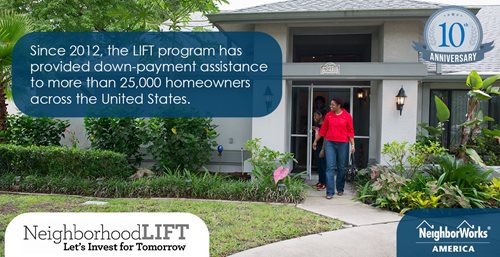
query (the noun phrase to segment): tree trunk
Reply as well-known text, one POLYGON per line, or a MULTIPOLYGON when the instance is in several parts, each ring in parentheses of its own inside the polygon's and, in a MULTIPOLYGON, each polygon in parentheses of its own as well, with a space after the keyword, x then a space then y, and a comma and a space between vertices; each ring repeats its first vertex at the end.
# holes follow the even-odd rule
POLYGON ((0 143, 2 143, 5 141, 3 137, 1 136, 2 132, 5 132, 7 128, 6 129, 7 113, 7 107, 5 91, 5 86, 0 80, 0 143))
MULTIPOLYGON (((465 149, 468 142, 470 138, 472 131, 472 126, 468 125, 466 125, 461 127, 460 140, 459 148, 457 152, 457 159, 462 159, 465 163, 466 161, 466 154, 465 149)), ((470 122, 474 120, 475 118, 476 110, 479 104, 479 101, 471 98, 468 99, 467 108, 467 114, 465 122, 470 122)))

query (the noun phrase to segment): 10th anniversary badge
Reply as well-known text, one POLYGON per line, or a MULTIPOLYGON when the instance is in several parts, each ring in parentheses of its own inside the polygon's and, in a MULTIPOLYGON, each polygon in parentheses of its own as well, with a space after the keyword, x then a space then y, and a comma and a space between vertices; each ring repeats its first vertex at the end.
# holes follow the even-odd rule
POLYGON ((459 64, 476 62, 483 59, 485 53, 493 49, 493 42, 482 43, 483 37, 483 33, 481 25, 477 17, 470 11, 462 7, 457 7, 456 6, 443 8, 437 11, 427 20, 424 31, 424 43, 413 42, 413 48, 417 51, 422 53, 422 58, 427 61, 438 63, 451 64, 459 64))

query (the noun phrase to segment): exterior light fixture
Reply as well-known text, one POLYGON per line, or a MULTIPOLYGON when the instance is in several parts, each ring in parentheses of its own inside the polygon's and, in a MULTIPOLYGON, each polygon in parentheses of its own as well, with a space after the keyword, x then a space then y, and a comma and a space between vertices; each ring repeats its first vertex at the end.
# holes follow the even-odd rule
POLYGON ((269 87, 270 86, 266 87, 264 94, 265 98, 265 102, 267 110, 268 113, 270 109, 271 109, 273 101, 273 95, 269 87))
POLYGON ((396 96, 396 106, 398 111, 400 111, 400 117, 402 114, 402 112, 406 97, 408 96, 406 95, 403 87, 401 87, 401 88, 396 96))
POLYGON ((363 99, 364 96, 363 91, 360 90, 357 94, 357 98, 359 99, 363 99))
POLYGON ((357 94, 356 94, 358 99, 361 100, 366 100, 367 96, 367 92, 366 91, 362 89, 358 89, 357 94))

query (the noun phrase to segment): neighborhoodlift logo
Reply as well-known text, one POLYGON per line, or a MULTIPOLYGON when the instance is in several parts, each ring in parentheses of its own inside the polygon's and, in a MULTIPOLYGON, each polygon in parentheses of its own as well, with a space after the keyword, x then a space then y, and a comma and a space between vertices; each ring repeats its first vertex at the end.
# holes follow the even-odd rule
POLYGON ((498 257, 498 249, 500 249, 500 209, 490 208, 492 209, 419 209, 408 212, 398 224, 397 233, 397 257, 439 257, 443 256, 458 257, 498 257))
POLYGON ((413 42, 413 48, 417 51, 422 53, 422 59, 436 63, 455 64, 459 64, 476 62, 483 59, 485 53, 493 49, 493 41, 482 44, 483 34, 481 24, 475 15, 468 10, 462 7, 446 7, 437 11, 427 20, 424 31, 424 43, 413 42))

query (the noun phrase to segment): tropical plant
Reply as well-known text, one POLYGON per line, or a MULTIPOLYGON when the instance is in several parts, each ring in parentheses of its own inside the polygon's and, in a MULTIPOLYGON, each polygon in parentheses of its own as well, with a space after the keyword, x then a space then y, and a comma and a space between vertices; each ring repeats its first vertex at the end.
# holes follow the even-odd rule
POLYGON ((24 15, 18 14, 12 11, 2 10, 0 13, 0 142, 2 142, 2 136, 5 132, 6 128, 7 112, 7 102, 6 104, 7 97, 6 92, 10 87, 12 76, 11 72, 12 54, 14 46, 16 43, 22 36, 31 31, 32 24, 29 18, 24 15))
POLYGON ((372 190, 376 193, 376 197, 374 205, 378 207, 384 208, 388 208, 394 210, 400 210, 403 205, 401 193, 401 190, 403 187, 409 180, 393 172, 385 172, 381 173, 377 180, 372 184, 372 190))
POLYGON ((489 196, 488 200, 489 200, 490 205, 494 207, 500 207, 500 178, 493 178, 491 182, 491 183, 486 186, 485 187, 483 191, 489 196))
MULTIPOLYGON (((493 118, 484 115, 480 108, 480 102, 490 100, 496 95, 500 94, 500 88, 493 84, 499 79, 499 75, 491 76, 483 80, 479 74, 475 71, 471 71, 466 80, 466 85, 469 89, 468 94, 466 118, 465 122, 460 125, 460 140, 458 150, 456 153, 457 157, 467 162, 466 155, 474 162, 483 166, 485 165, 476 150, 467 146, 471 142, 476 142, 475 138, 481 134, 481 124, 484 122, 494 121, 493 118)), ((418 140, 422 142, 437 140, 441 135, 443 131, 443 123, 449 120, 450 114, 449 108, 446 105, 439 97, 435 96, 436 114, 438 121, 438 125, 435 127, 425 124, 421 124, 421 128, 427 132, 428 136, 427 138, 422 134, 418 135, 418 140)), ((500 132, 494 131, 498 134, 500 132)))
POLYGON ((452 183, 460 188, 475 188, 481 184, 487 183, 492 172, 491 170, 488 171, 477 165, 472 163, 464 163, 464 160, 457 159, 453 156, 448 154, 444 154, 436 160, 436 165, 428 170, 428 174, 441 183, 445 183, 447 182, 452 183))
POLYGON ((412 191, 404 195, 404 199, 406 207, 402 209, 400 213, 403 214, 410 210, 420 208, 436 208, 440 206, 441 205, 440 200, 442 196, 440 195, 430 195, 424 192, 418 191, 412 191))
POLYGON ((372 186, 372 182, 370 181, 366 181, 366 182, 362 184, 358 184, 356 187, 357 191, 357 196, 356 198, 357 200, 370 205, 374 203, 376 198, 376 192, 373 191, 372 186))
MULTIPOLYGON (((265 146, 261 146, 261 138, 255 138, 247 141, 244 146, 245 149, 250 152, 250 157, 249 162, 253 165, 252 173, 254 180, 258 183, 264 183, 265 185, 269 185, 275 184, 274 179, 274 171, 280 166, 288 166, 292 161, 296 162, 293 154, 288 152, 282 153, 282 152, 273 150, 265 146)), ((289 179, 284 179, 285 184, 289 183, 289 179)))
POLYGON ((460 137, 460 147, 456 157, 465 160, 466 153, 477 163, 483 163, 474 149, 466 148, 466 146, 470 139, 481 133, 481 122, 492 121, 494 120, 490 117, 484 116, 480 108, 480 102, 490 100, 495 95, 500 94, 500 88, 493 83, 498 80, 500 76, 499 75, 491 76, 483 81, 480 75, 476 71, 472 71, 467 77, 466 84, 469 89, 468 95, 466 119, 464 123, 460 125, 461 130, 460 137))
POLYGON ((417 136, 417 141, 427 145, 433 143, 441 141, 441 137, 444 131, 444 123, 449 121, 450 116, 450 112, 448 108, 444 102, 436 95, 434 98, 436 109, 436 115, 438 123, 435 127, 425 123, 419 123, 419 132, 417 136), (425 131, 427 133, 422 133, 425 131))

